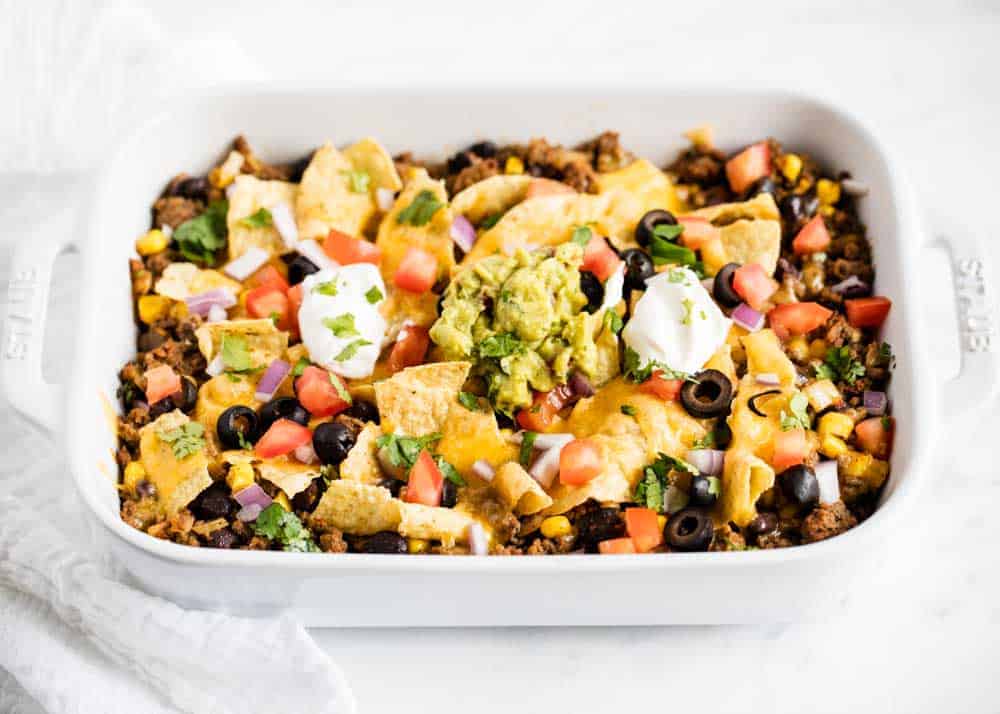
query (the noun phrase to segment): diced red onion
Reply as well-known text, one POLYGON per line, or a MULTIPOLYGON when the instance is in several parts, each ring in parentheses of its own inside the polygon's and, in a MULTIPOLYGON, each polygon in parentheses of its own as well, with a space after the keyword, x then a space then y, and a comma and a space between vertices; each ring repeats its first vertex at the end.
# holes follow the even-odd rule
POLYGON ((299 236, 295 218, 289 206, 286 202, 279 202, 270 208, 273 224, 275 228, 281 236, 286 246, 290 248, 294 248, 298 242, 299 236))
POLYGON ((483 459, 479 459, 474 462, 471 467, 472 472, 480 478, 488 482, 492 480, 495 476, 495 471, 490 463, 483 459))
POLYGON ((552 484, 559 472, 561 448, 551 448, 544 451, 534 460, 529 470, 529 474, 545 489, 549 488, 552 484))
POLYGON ((160 227, 161 232, 169 239, 171 239, 173 235, 173 229, 170 225, 166 224, 162 224, 160 227))
POLYGON ((376 202, 379 209, 384 212, 390 211, 395 201, 395 194, 391 189, 384 187, 380 187, 375 190, 376 202))
POLYGON ((775 386, 780 385, 780 379, 776 373, 760 373, 756 375, 755 380, 758 384, 764 385, 775 386))
POLYGON ((209 363, 206 368, 206 373, 214 377, 222 374, 225 369, 224 361, 220 351, 209 363))
POLYGON ((850 297, 856 297, 870 294, 871 286, 856 275, 852 275, 831 287, 833 292, 850 297))
POLYGON ((239 520, 245 522, 251 522, 256 520, 259 515, 263 510, 263 507, 258 504, 254 503, 240 508, 236 515, 239 520))
POLYGON ((587 377, 579 371, 575 371, 569 378, 568 385, 571 389, 573 393, 581 398, 589 397, 594 395, 595 391, 593 386, 587 377))
POLYGON ((716 476, 722 473, 724 462, 725 451, 710 449, 697 449, 687 451, 685 459, 692 465, 702 474, 710 476, 716 476))
POLYGON ((232 181, 225 189, 225 194, 227 199, 231 200, 232 196, 236 189, 236 181, 232 181))
POLYGON ((781 278, 789 277, 796 279, 800 277, 800 273, 796 267, 791 262, 785 258, 779 258, 778 265, 778 269, 781 278))
POLYGON ((309 239, 299 240, 295 247, 298 252, 307 258, 320 269, 330 269, 339 267, 339 264, 329 258, 318 243, 314 240, 309 239))
POLYGON ((263 509, 271 504, 272 500, 259 484, 254 483, 235 493, 233 497, 241 506, 245 507, 254 504, 260 505, 263 509))
POLYGON ((579 399, 574 390, 564 383, 558 385, 549 392, 547 398, 557 411, 562 409, 574 403, 579 399))
POLYGON ((467 536, 470 548, 473 555, 488 555, 489 539, 482 525, 476 522, 474 522, 468 525, 467 536))
POLYGON ((476 233, 475 229, 469 220, 464 215, 455 215, 450 228, 450 236, 455 243, 463 252, 467 253, 471 251, 476 239, 476 233))
POLYGON ((865 390, 863 396, 863 400, 864 406, 869 414, 876 416, 880 416, 886 413, 887 405, 887 396, 885 392, 879 391, 873 391, 865 390))
POLYGON ((764 315, 758 312, 745 303, 742 303, 734 309, 731 315, 732 321, 751 332, 755 332, 761 329, 764 324, 764 315))
POLYGON ((212 305, 209 310, 207 318, 207 321, 212 323, 224 321, 228 319, 227 310, 219 305, 212 305))
POLYGON ((318 457, 311 443, 306 443, 296 448, 293 452, 295 459, 304 464, 313 464, 318 462, 318 457))
POLYGON ((212 307, 217 306, 224 309, 234 306, 237 302, 236 298, 229 290, 222 288, 218 288, 187 297, 185 301, 189 311, 203 317, 208 316, 212 307))
POLYGON ((255 394, 256 399, 263 402, 267 402, 271 400, 275 392, 291 370, 289 363, 280 359, 275 359, 270 364, 258 383, 255 394))
POLYGON ((845 178, 840 181, 841 186, 844 192, 849 195, 859 197, 866 196, 869 192, 869 188, 867 184, 858 180, 849 178, 845 178))
POLYGON ((224 267, 224 271, 229 275, 234 278, 241 281, 246 279, 260 268, 269 260, 269 256, 268 252, 255 246, 251 246, 239 257, 229 263, 224 267))
POLYGON ((689 501, 689 494, 673 484, 669 484, 664 493, 664 510, 669 514, 673 514, 688 506, 689 501))
POLYGON ((819 499, 822 504, 833 503, 841 499, 840 493, 837 462, 832 460, 819 462, 815 468, 815 473, 819 487, 819 499))

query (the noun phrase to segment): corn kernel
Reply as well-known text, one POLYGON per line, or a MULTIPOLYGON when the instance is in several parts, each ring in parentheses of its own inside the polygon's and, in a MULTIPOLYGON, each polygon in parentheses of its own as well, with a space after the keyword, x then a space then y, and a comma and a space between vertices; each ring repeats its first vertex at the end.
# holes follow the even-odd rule
POLYGON ((556 538, 568 535, 572 532, 572 526, 568 518, 564 516, 553 516, 542 521, 540 528, 542 535, 548 538, 556 538))
POLYGON ((285 492, 281 491, 278 496, 273 499, 274 503, 278 504, 284 509, 289 512, 292 510, 290 502, 288 497, 285 492))
POLYGON ((169 316, 175 320, 180 320, 188 316, 189 312, 186 302, 180 301, 174 301, 170 307, 169 316))
POLYGON ((521 159, 516 156, 509 156, 505 163, 505 173, 510 175, 524 174, 524 165, 521 159))
POLYGON ((242 154, 236 151, 231 151, 224 162, 219 166, 212 169, 208 176, 210 184, 216 188, 220 189, 224 189, 235 180, 236 176, 240 174, 245 158, 242 154))
POLYGON ((816 359, 824 359, 828 348, 828 345, 826 341, 820 338, 812 340, 809 344, 809 357, 816 359))
POLYGON ((844 476, 854 478, 864 478, 868 470, 872 467, 873 457, 869 454, 849 450, 838 458, 839 470, 844 476))
POLYGON ((835 212, 834 206, 830 205, 821 205, 818 210, 819 214, 825 217, 832 217, 835 212))
POLYGON ((889 470, 889 465, 887 461, 873 458, 869 466, 865 471, 864 477, 874 490, 882 486, 888 476, 889 470))
POLYGON ((785 346, 787 354, 795 361, 800 362, 805 362, 809 356, 809 348, 807 340, 802 336, 795 336, 788 340, 785 346))
POLYGON ((151 324, 167 315, 170 309, 172 301, 167 297, 155 295, 146 295, 139 298, 138 305, 139 319, 146 324, 151 324))
POLYGON ((166 249, 169 243, 169 239, 160 229, 152 229, 138 239, 135 246, 138 253, 142 256, 147 256, 161 252, 166 249))
POLYGON ((802 166, 802 160, 797 154, 786 154, 783 159, 782 166, 782 172, 785 178, 791 183, 795 182, 801 172, 802 166))
POLYGON ((228 473, 226 478, 231 490, 234 494, 254 484, 255 480, 253 468, 249 463, 242 462, 232 465, 228 473))
POLYGON ((841 189, 839 183, 826 179, 818 179, 816 186, 817 197, 822 206, 832 206, 839 202, 841 195, 841 189))
POLYGON ((854 426, 853 420, 846 414, 835 412, 831 412, 822 416, 819 422, 818 431, 821 435, 830 435, 845 439, 850 435, 853 430, 854 426))
POLYGON ((419 554, 427 552, 430 545, 428 540, 416 538, 409 538, 407 544, 408 553, 413 554, 419 554))
POLYGON ((666 525, 668 518, 664 515, 658 515, 657 518, 658 527, 661 532, 663 531, 666 525))
POLYGON ((845 442, 840 438, 831 434, 821 435, 819 451, 825 456, 829 458, 836 458, 847 452, 848 448, 845 442))
POLYGON ((123 483, 127 490, 134 493, 138 482, 146 478, 146 471, 142 464, 133 460, 125 467, 123 483))

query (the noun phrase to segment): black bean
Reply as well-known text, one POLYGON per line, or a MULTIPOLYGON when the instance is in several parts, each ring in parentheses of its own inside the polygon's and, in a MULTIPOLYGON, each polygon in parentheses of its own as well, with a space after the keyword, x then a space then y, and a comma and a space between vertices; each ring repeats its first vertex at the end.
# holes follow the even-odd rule
POLYGON ((194 499, 190 507, 195 516, 202 520, 210 520, 229 517, 233 509, 234 503, 230 497, 228 485, 222 481, 216 481, 194 499))
POLYGON ((750 522, 747 526, 748 532, 755 536, 765 535, 772 532, 777 529, 779 522, 778 516, 773 512, 759 512, 750 522))
POLYGON ((401 489, 405 482, 392 478, 384 478, 378 482, 378 486, 385 488, 390 491, 391 495, 395 498, 398 497, 401 489))
POLYGON ((457 504, 458 487, 451 481, 446 479, 443 484, 442 489, 441 501, 440 506, 447 508, 452 508, 457 504))
POLYGON ((491 158, 495 156, 498 150, 497 145, 491 141, 483 141, 474 144, 468 147, 467 151, 473 153, 482 158, 491 158))
POLYGON ((199 200, 204 202, 208 201, 209 183, 206 177, 190 177, 179 182, 174 190, 173 194, 192 200, 199 200))
POLYGON ((783 494, 792 502, 800 506, 812 506, 819 502, 819 488, 818 481, 813 470, 805 465, 796 465, 782 472, 778 477, 783 494))
POLYGON ((576 519, 577 541, 587 552, 597 552, 599 542, 605 540, 621 537, 625 531, 624 520, 620 509, 608 507, 609 508, 598 508, 584 513, 576 519))
POLYGON ((328 422, 318 425, 313 434, 313 448, 323 464, 329 464, 338 465, 345 459, 348 453, 355 443, 355 436, 349 428, 338 422, 328 422))
POLYGON ((457 153, 447 160, 447 172, 451 174, 456 174, 460 172, 471 165, 471 160, 467 152, 462 151, 457 153))
POLYGON ((349 416, 364 422, 372 422, 376 424, 380 424, 380 415, 378 409, 373 403, 364 400, 356 399, 348 409, 344 413, 349 416))
POLYGON ((141 352, 148 352, 153 350, 162 345, 167 339, 165 335, 155 329, 150 329, 140 334, 137 341, 138 349, 141 352))
POLYGON ((176 393, 170 397, 176 407, 182 411, 187 412, 191 411, 196 406, 198 395, 198 388, 196 382, 190 377, 186 376, 181 378, 182 387, 179 393, 176 393))
POLYGON ((407 542, 405 538, 397 533, 390 531, 383 531, 375 534, 369 538, 365 546, 365 552, 375 554, 403 554, 407 552, 407 542))
POLYGON ((232 548, 237 542, 237 535, 228 527, 223 527, 212 532, 208 539, 210 547, 226 549, 232 548))
POLYGON ((321 494, 319 484, 322 479, 314 479, 304 490, 295 495, 291 500, 294 511, 312 511, 318 502, 321 494))

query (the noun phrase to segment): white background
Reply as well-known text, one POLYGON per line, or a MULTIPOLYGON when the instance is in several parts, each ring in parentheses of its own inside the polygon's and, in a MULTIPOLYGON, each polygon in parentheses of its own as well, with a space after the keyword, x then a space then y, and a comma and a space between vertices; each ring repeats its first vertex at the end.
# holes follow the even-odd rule
MULTIPOLYGON (((4 103, 0 126, 0 276, 7 277, 7 243, 21 239, 54 214, 72 222, 73 206, 116 126, 132 109, 131 95, 181 90, 213 78, 322 78, 334 82, 407 84, 574 83, 750 82, 802 89, 842 103, 868 120, 902 157, 936 232, 968 225, 992 247, 1000 230, 996 173, 1000 160, 1000 14, 997 3, 896 3, 714 2, 642 5, 619 2, 452 3, 237 3, 174 2, 129 6, 126 24, 101 24, 102 10, 83 4, 2 4, 4 103), (137 43, 121 45, 133 22, 137 43), (109 57, 101 49, 124 46, 109 57)), ((877 575, 861 589, 843 593, 842 611, 803 625, 757 627, 390 631, 316 631, 315 636, 343 667, 365 713, 397 710, 575 712, 644 710, 754 712, 1000 712, 1000 544, 994 522, 1000 511, 1000 472, 995 455, 999 411, 988 403, 980 416, 941 426, 929 487, 894 541, 886 543, 877 575)), ((929 350, 936 368, 923 379, 939 388, 958 367, 945 263, 931 251, 921 273, 927 319, 939 328, 929 350)), ((57 376, 66 356, 61 336, 72 330, 75 276, 69 260, 57 275, 46 372, 57 376)), ((46 441, 5 409, 0 415, 0 475, 28 465, 20 450, 46 441)), ((538 598, 573 598, 566 592, 538 592, 538 598)))

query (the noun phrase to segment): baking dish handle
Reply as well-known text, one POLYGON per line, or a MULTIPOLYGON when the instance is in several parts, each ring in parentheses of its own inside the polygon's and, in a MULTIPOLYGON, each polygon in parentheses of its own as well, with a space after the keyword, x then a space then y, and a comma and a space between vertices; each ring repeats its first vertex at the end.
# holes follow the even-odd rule
POLYGON ((995 396, 1000 385, 1000 358, 998 354, 997 319, 988 258, 982 242, 970 231, 959 228, 936 235, 936 242, 944 246, 951 258, 957 314, 961 365, 958 374, 945 384, 941 404, 943 417, 946 421, 972 411, 988 406, 995 396))
POLYGON ((7 397, 15 409, 42 427, 54 431, 60 423, 63 411, 63 385, 46 382, 42 372, 42 357, 48 301, 52 271, 57 256, 75 244, 70 236, 59 239, 24 241, 14 245, 8 284, 5 328, 0 349, 0 382, 7 397))

